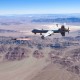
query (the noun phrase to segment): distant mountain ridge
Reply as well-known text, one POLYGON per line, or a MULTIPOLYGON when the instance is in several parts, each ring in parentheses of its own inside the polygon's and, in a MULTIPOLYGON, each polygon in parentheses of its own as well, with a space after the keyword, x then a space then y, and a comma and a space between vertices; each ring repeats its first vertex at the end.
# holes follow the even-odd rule
POLYGON ((80 13, 77 13, 73 14, 25 14, 17 15, 19 14, 15 15, 17 14, 13 15, 5 15, 1 16, 0 14, 0 25, 4 26, 5 25, 16 25, 25 24, 31 22, 50 22, 54 23, 52 22, 65 23, 80 23, 80 13))
POLYGON ((33 18, 32 22, 57 22, 61 23, 66 22, 66 23, 75 22, 80 22, 80 18, 72 17, 68 17, 70 18, 50 18, 52 19, 48 18, 44 19, 46 18, 34 19, 33 18))

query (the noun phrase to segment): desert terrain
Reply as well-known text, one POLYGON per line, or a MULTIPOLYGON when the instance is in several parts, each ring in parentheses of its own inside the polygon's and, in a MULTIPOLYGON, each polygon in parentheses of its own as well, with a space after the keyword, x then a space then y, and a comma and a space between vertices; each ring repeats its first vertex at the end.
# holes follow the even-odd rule
POLYGON ((4 18, 0 18, 0 80, 80 80, 80 25, 78 25, 66 24, 66 28, 70 27, 70 30, 69 35, 67 32, 65 37, 62 37, 61 34, 55 34, 51 36, 46 37, 44 40, 42 39, 40 34, 36 34, 36 35, 31 32, 34 29, 47 29, 52 30, 60 28, 63 23, 59 23, 59 27, 56 27, 55 23, 36 23, 28 21, 28 19, 32 19, 34 18, 30 16, 30 17, 26 19, 25 17, 20 17, 16 20, 15 16, 14 18, 8 18, 10 19, 4 18))

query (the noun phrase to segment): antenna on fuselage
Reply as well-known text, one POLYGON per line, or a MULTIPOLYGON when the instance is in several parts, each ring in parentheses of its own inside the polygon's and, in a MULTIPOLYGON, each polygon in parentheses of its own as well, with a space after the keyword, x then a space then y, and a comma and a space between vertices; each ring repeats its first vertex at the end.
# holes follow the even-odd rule
POLYGON ((58 24, 55 25, 58 27, 58 24))

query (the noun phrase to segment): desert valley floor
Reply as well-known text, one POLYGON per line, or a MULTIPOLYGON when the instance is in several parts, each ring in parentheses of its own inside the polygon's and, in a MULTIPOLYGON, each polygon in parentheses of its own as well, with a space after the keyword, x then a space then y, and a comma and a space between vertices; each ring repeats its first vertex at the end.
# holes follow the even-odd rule
POLYGON ((47 25, 37 24, 28 24, 24 25, 16 26, 12 25, 5 27, 7 26, 0 26, 0 80, 80 80, 80 30, 79 26, 75 26, 69 25, 70 29, 70 34, 66 33, 66 36, 64 37, 61 36, 61 34, 55 34, 51 36, 46 37, 44 40, 42 40, 40 35, 39 34, 35 35, 32 32, 31 34, 31 30, 34 28, 37 28, 42 29, 44 25, 44 29, 51 29, 51 28, 56 25, 51 24, 47 25), (16 37, 16 41, 15 39, 16 37))

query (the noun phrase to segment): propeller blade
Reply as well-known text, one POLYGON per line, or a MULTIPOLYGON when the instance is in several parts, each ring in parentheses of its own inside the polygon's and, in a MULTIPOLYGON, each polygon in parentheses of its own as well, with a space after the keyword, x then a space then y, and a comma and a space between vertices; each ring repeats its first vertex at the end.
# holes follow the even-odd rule
POLYGON ((69 35, 69 31, 70 31, 68 26, 68 33, 69 35))

